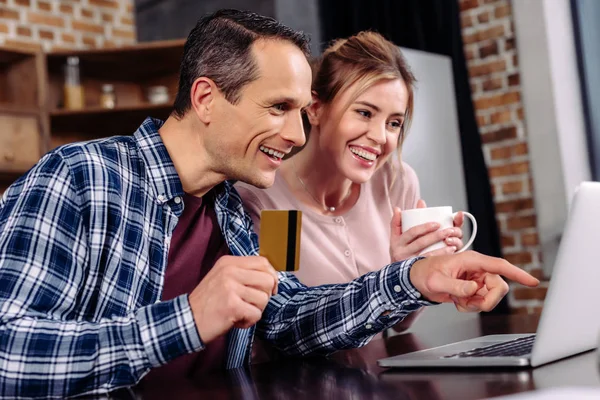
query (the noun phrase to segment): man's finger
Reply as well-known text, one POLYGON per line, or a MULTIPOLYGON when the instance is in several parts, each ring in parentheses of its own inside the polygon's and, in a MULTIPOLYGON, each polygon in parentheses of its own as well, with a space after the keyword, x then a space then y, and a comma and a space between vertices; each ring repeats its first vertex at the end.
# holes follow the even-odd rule
MULTIPOLYGON (((467 301, 467 308, 474 308, 476 307, 483 311, 489 311, 493 309, 508 292, 508 286, 500 276, 496 275, 488 275, 485 279, 485 283, 486 293, 480 296, 475 296, 467 301)), ((483 292, 480 290, 478 294, 483 292)))
POLYGON ((240 298, 245 302, 252 305, 257 308, 262 312, 266 306, 270 298, 270 295, 261 290, 256 289, 251 287, 241 286, 239 294, 240 298))
POLYGON ((278 275, 276 270, 272 266, 269 262, 267 258, 260 256, 245 256, 243 257, 232 257, 235 258, 234 264, 238 266, 247 269, 266 272, 270 274, 278 281, 278 275))
POLYGON ((272 275, 263 271, 249 270, 243 270, 243 269, 236 272, 237 274, 236 278, 239 283, 247 287, 250 287, 264 292, 269 295, 273 294, 275 286, 277 285, 277 280, 274 279, 272 275))
POLYGON ((426 203, 423 199, 419 199, 417 202, 416 208, 425 208, 427 207, 426 203))
POLYGON ((459 298, 472 296, 478 291, 478 285, 475 281, 470 281, 453 278, 446 276, 440 273, 436 273, 429 279, 429 290, 434 293, 439 294, 443 294, 459 298))
POLYGON ((539 284, 539 280, 529 274, 523 270, 511 264, 507 261, 503 259, 488 256, 472 251, 468 251, 457 255, 463 260, 462 267, 468 271, 483 271, 503 276, 516 282, 533 288, 539 284))

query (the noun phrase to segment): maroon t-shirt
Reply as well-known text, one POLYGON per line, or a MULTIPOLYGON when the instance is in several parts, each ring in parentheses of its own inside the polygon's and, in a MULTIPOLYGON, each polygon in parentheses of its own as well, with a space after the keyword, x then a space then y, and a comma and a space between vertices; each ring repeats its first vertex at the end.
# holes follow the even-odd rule
MULTIPOLYGON (((200 198, 185 194, 183 198, 184 204, 184 210, 173 233, 169 252, 162 297, 163 301, 169 300, 183 294, 190 294, 210 270, 218 259, 229 252, 219 227, 214 209, 214 200, 212 191, 200 198)), ((154 369, 143 379, 154 386, 159 382, 190 377, 216 369, 223 369, 225 365, 226 345, 226 336, 222 336, 208 344, 205 349, 197 353, 181 356, 158 368, 154 369)))

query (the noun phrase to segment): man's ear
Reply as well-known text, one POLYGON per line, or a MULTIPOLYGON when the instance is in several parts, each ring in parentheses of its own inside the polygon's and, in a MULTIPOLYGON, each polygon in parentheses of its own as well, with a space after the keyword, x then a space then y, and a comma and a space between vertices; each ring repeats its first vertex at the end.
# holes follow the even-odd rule
POLYGON ((311 126, 318 126, 323 113, 323 103, 319 99, 316 92, 312 91, 312 102, 310 106, 306 109, 306 113, 311 126))
POLYGON ((211 79, 204 77, 200 77, 193 82, 190 93, 191 106, 200 120, 206 124, 210 122, 214 105, 215 96, 217 89, 215 84, 211 79))

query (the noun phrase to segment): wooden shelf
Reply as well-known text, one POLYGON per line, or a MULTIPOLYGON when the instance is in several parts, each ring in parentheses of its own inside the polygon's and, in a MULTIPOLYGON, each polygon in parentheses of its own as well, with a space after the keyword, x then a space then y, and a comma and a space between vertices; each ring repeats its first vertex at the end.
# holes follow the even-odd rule
POLYGON ((3 46, 0 49, 0 126, 2 130, 0 134, 0 191, 9 184, 31 168, 39 159, 42 153, 46 139, 44 125, 45 120, 44 107, 46 82, 44 78, 44 70, 43 57, 41 51, 3 46))
POLYGON ((82 109, 83 110, 55 110, 50 113, 50 128, 53 136, 65 134, 78 134, 82 139, 86 139, 118 135, 125 135, 132 134, 141 124, 146 117, 150 116, 161 119, 166 119, 172 110, 172 103, 158 105, 146 104, 123 106, 113 109, 106 109, 98 107, 82 109))
POLYGON ((118 106, 112 109, 97 107, 88 107, 83 109, 77 110, 59 109, 51 111, 50 114, 51 118, 63 116, 78 116, 85 115, 90 116, 98 114, 102 114, 104 115, 124 112, 139 111, 146 111, 151 112, 156 110, 161 111, 172 108, 172 103, 158 104, 143 103, 145 104, 122 106, 118 106))
POLYGON ((67 56, 79 56, 82 77, 90 79, 109 81, 139 82, 178 72, 182 57, 185 40, 170 40, 168 41, 160 41, 116 48, 95 49, 53 52, 47 54, 48 73, 62 75, 67 56))
POLYGON ((170 115, 177 88, 178 77, 185 39, 144 43, 117 48, 59 51, 45 53, 40 51, 0 46, 0 124, 4 131, 0 138, 0 190, 3 181, 10 182, 28 170, 45 153, 56 146, 72 142, 110 136, 132 134, 148 116, 165 120, 170 115), (60 109, 64 101, 64 66, 69 56, 79 56, 81 81, 84 91, 84 103, 89 107, 79 110, 60 109), (149 89, 154 86, 166 86, 170 99, 169 103, 157 105, 147 103, 149 89), (99 108, 103 84, 113 84, 118 107, 111 109, 99 108))
POLYGON ((0 103, 0 114, 24 115, 40 115, 40 109, 36 108, 19 106, 14 104, 4 104, 0 103))
POLYGON ((21 48, 13 47, 9 47, 5 45, 0 48, 0 69, 5 67, 36 55, 37 52, 32 50, 21 48))

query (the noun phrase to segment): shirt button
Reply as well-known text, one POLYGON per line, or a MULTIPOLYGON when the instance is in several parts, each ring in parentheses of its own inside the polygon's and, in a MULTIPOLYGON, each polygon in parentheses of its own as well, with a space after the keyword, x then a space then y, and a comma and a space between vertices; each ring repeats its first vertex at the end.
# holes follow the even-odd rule
POLYGON ((366 324, 365 327, 366 329, 370 330, 372 327, 372 325, 370 324, 366 324))
POLYGON ((336 223, 341 224, 343 223, 343 219, 340 217, 335 217, 334 220, 336 223))
POLYGON ((166 237, 164 241, 166 245, 169 245, 171 241, 171 238, 170 237, 166 237))
POLYGON ((393 289, 394 289, 394 291, 398 293, 401 292, 402 289, 401 286, 397 285, 395 285, 393 289))
POLYGON ((165 201, 165 196, 163 195, 159 195, 157 199, 158 199, 158 201, 162 203, 163 202, 165 201))
POLYGON ((178 196, 174 198, 174 202, 177 204, 180 204, 182 200, 181 197, 178 196))
POLYGON ((344 251, 344 255, 347 257, 349 257, 351 255, 351 251, 347 249, 347 250, 344 251))

